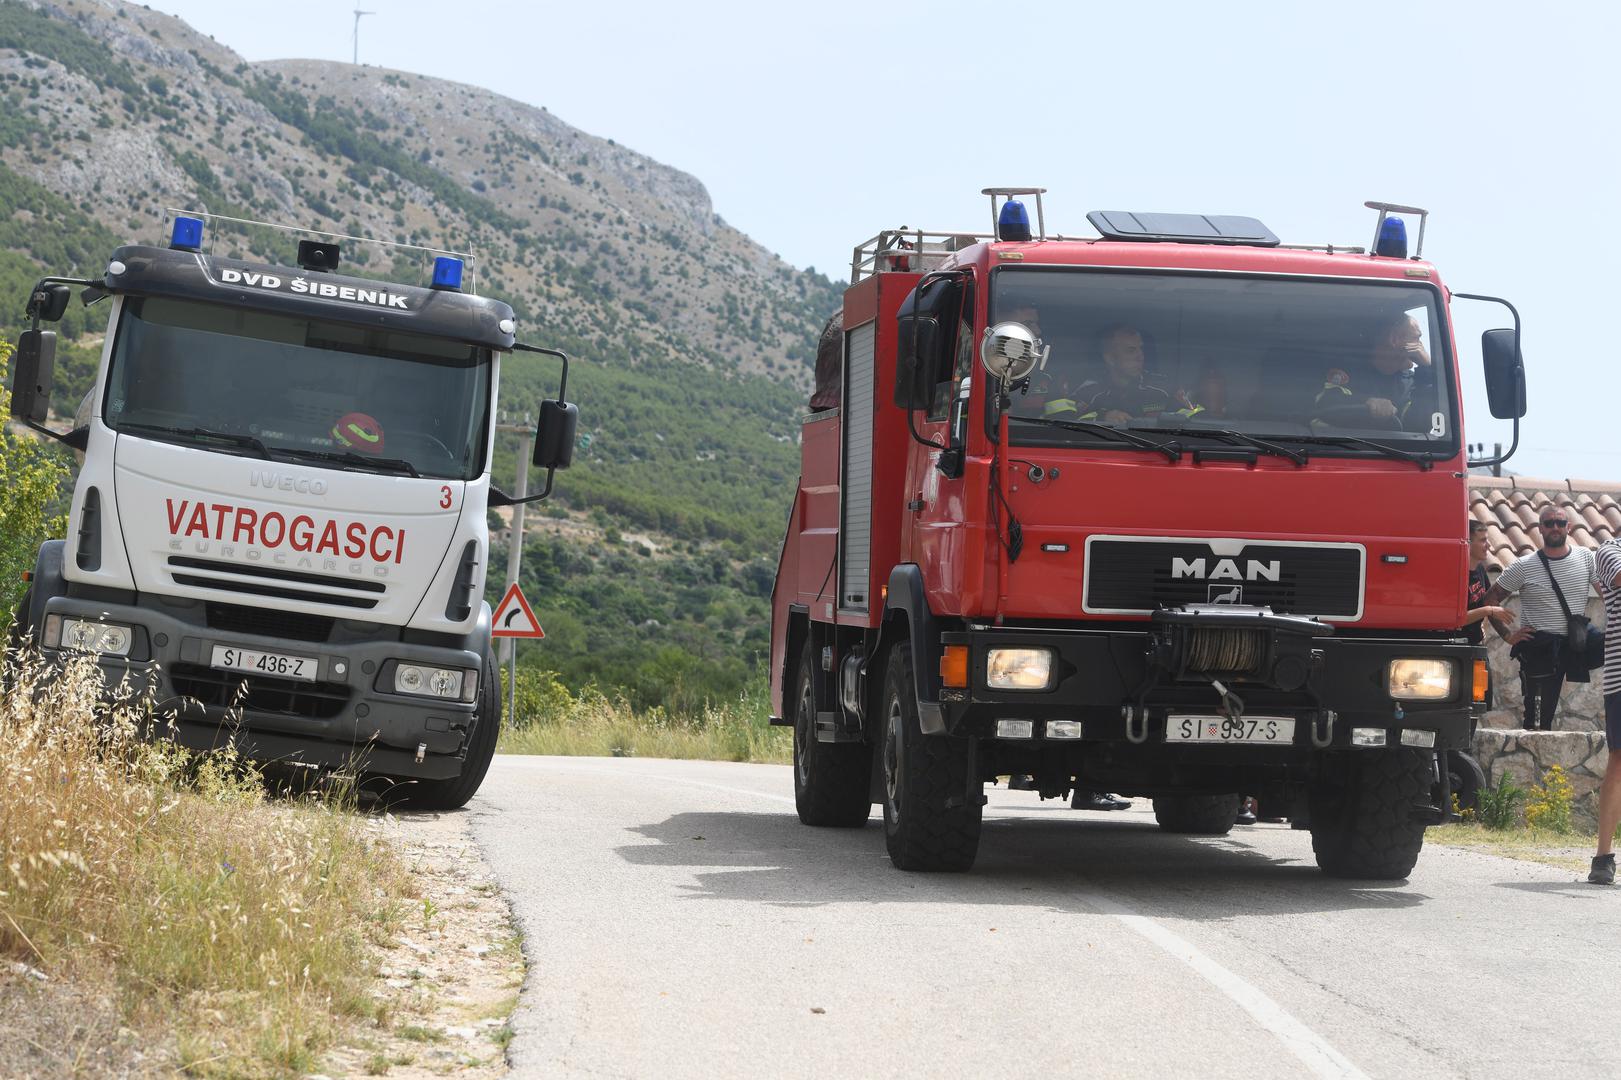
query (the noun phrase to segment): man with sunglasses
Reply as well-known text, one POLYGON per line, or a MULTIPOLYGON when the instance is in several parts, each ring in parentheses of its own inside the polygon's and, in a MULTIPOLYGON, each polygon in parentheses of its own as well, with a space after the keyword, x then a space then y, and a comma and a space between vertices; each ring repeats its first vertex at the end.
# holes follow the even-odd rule
POLYGON ((1584 614, 1589 590, 1595 574, 1594 552, 1568 542, 1569 510, 1550 502, 1542 507, 1537 518, 1542 550, 1522 556, 1509 565, 1487 592, 1483 605, 1499 606, 1511 595, 1519 594, 1520 626, 1510 629, 1493 620, 1494 629, 1514 648, 1511 653, 1520 663, 1526 728, 1530 730, 1552 730, 1560 692, 1568 674, 1574 680, 1586 681, 1587 671, 1567 671, 1564 656, 1565 639, 1568 629, 1567 604, 1572 614, 1584 614))

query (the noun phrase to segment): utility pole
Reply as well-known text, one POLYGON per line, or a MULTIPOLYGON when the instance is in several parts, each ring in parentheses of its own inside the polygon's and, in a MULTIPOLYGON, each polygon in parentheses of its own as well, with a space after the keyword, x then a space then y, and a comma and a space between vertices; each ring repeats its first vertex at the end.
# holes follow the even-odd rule
POLYGON ((358 66, 358 32, 360 20, 363 16, 377 14, 374 12, 356 9, 353 13, 355 17, 353 36, 353 63, 358 66))
MULTIPOLYGON (((516 432, 519 436, 514 498, 521 501, 527 494, 527 485, 536 427, 530 416, 526 413, 521 421, 507 421, 504 416, 497 421, 497 432, 516 432)), ((506 587, 510 589, 519 580, 524 534, 525 504, 520 501, 512 507, 506 587)), ((507 714, 509 724, 513 722, 516 698, 516 640, 508 638, 503 643, 506 654, 503 659, 509 666, 509 702, 507 714)))

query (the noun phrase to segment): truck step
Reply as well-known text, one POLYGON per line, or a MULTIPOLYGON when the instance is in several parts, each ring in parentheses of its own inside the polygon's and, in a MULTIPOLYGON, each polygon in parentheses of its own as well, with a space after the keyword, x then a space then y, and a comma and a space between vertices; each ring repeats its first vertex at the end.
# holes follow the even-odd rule
POLYGON ((860 733, 847 731, 842 724, 840 715, 837 711, 817 712, 816 725, 817 741, 823 743, 839 743, 860 742, 860 733))

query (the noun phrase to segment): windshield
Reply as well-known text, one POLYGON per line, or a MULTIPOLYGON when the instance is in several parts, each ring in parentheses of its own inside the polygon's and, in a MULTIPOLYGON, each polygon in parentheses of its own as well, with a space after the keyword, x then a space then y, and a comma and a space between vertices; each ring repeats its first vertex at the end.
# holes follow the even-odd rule
POLYGON ((118 331, 103 414, 109 427, 134 434, 255 456, 302 461, 327 467, 468 480, 483 472, 490 376, 488 349, 400 332, 149 296, 126 300, 118 331))
POLYGON ((1183 436, 1222 431, 1229 443, 1236 433, 1310 445, 1312 453, 1378 453, 1380 443, 1416 452, 1451 455, 1458 447, 1450 365, 1433 288, 1395 283, 1010 267, 993 274, 990 322, 1023 322, 1049 351, 1045 363, 1012 398, 1009 435, 1015 444, 1127 445, 1101 426, 1150 432, 1176 430, 1183 436))

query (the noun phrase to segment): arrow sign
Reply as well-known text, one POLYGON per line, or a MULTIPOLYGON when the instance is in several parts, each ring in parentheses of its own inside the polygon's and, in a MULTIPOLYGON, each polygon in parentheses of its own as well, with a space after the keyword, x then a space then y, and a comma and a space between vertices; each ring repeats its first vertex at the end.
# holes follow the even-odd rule
POLYGON ((494 613, 492 635, 496 638, 545 638, 545 633, 531 607, 523 595, 517 583, 512 583, 494 613))

